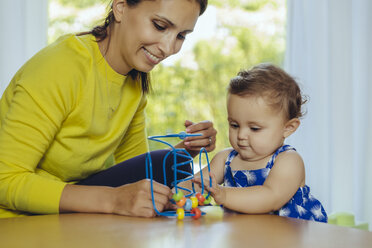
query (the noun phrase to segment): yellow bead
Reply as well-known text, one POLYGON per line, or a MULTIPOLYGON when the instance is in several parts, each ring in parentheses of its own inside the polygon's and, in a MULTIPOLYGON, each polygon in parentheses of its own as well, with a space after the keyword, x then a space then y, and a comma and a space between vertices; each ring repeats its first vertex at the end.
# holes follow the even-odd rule
POLYGON ((184 211, 184 209, 182 208, 178 208, 176 211, 177 215, 177 219, 179 220, 183 220, 184 218, 184 214, 185 216, 184 211))
POLYGON ((198 205, 198 200, 195 196, 191 196, 190 199, 192 203, 192 208, 196 208, 198 205))

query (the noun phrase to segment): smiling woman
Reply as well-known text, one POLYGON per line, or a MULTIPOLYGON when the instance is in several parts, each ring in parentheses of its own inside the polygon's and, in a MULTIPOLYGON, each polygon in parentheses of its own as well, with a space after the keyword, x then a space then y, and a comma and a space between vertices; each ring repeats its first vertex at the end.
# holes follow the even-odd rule
POLYGON ((130 73, 134 79, 140 70, 141 74, 143 89, 145 93, 148 88, 145 80, 146 74, 158 63, 169 56, 178 52, 182 45, 186 34, 192 31, 200 13, 202 13, 201 5, 196 1, 145 1, 141 4, 141 8, 137 8, 139 1, 114 1, 112 8, 106 20, 104 25, 93 29, 92 34, 101 41, 98 43, 101 51, 112 68, 123 75, 130 73), (95 30, 99 31, 104 30, 107 25, 106 31, 96 33, 95 30), (105 39, 107 35, 109 38, 105 39))
MULTIPOLYGON (((113 213, 123 215, 151 217, 155 215, 151 200, 150 183, 146 180, 144 154, 149 151, 147 138, 145 112, 149 82, 147 75, 160 61, 179 51, 183 43, 185 35, 193 30, 199 16, 205 9, 208 0, 155 0, 151 1, 113 0, 110 11, 103 25, 94 28, 91 32, 65 35, 39 52, 22 66, 11 81, 0 101, 0 193, 0 217, 6 217, 36 213, 42 214, 74 211, 79 212, 113 213)), ((216 132, 211 121, 201 121, 196 123, 186 120, 184 125, 188 133, 201 133, 201 136, 187 138, 175 146, 179 148, 185 148, 190 154, 196 155, 203 146, 210 152, 215 148, 216 132)), ((154 183, 156 208, 162 210, 168 207, 171 191, 168 184, 154 183)), ((153 162, 157 161, 160 169, 167 150, 153 151, 153 162)), ((160 172, 155 181, 163 182, 160 172)))

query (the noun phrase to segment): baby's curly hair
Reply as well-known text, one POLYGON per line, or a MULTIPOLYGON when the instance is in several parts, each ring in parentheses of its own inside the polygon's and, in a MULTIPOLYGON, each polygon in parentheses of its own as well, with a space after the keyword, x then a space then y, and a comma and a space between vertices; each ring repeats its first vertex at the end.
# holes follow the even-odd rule
POLYGON ((283 70, 275 65, 267 63, 263 63, 253 67, 248 70, 241 70, 236 77, 232 78, 227 89, 228 93, 241 96, 259 96, 267 100, 272 107, 278 110, 283 110, 289 120, 295 118, 301 118, 305 113, 301 108, 303 104, 307 102, 307 96, 303 95, 302 94, 299 86, 295 79, 283 70))

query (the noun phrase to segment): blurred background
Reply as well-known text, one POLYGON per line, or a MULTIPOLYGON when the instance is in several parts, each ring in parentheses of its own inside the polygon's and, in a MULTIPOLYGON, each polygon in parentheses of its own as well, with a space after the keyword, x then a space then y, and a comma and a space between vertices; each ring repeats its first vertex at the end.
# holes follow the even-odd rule
MULTIPOLYGON (((355 214, 357 221, 367 221, 372 225, 372 158, 367 155, 372 154, 372 103, 369 97, 372 93, 371 78, 372 38, 371 23, 372 1, 363 0, 210 0, 207 10, 200 18, 193 33, 188 36, 180 53, 171 57, 151 72, 153 92, 149 97, 147 110, 149 135, 158 135, 183 131, 183 123, 187 118, 193 121, 212 120, 218 132, 216 150, 208 155, 212 157, 218 151, 229 146, 225 104, 226 88, 229 81, 239 70, 263 62, 271 62, 285 69, 298 80, 304 92, 310 99, 306 106, 307 112, 298 131, 285 142, 293 145, 304 158, 308 183, 314 195, 322 201, 328 213, 346 211, 355 214)), ((95 25, 101 23, 106 13, 109 1, 105 0, 0 0, 0 88, 1 95, 18 68, 41 48, 57 39, 62 34, 89 30, 95 25)), ((151 149, 161 148, 155 143, 150 143, 151 149)))
MULTIPOLYGON (((228 128, 225 108, 226 88, 230 78, 236 74, 240 68, 246 68, 263 61, 270 61, 278 65, 282 65, 285 51, 285 34, 286 6, 285 1, 266 0, 262 1, 211 0, 207 9, 198 21, 193 33, 188 35, 181 52, 164 61, 151 72, 153 89, 153 93, 149 97, 147 112, 148 120, 148 135, 158 135, 183 131, 183 123, 187 118, 194 121, 207 120, 213 120, 219 133, 217 148, 215 152, 229 146, 227 135, 228 128)), ((107 10, 107 1, 87 0, 49 0, 49 10, 48 43, 52 42, 61 35, 65 33, 91 29, 91 27, 100 23, 107 10)), ((150 142, 151 149, 163 148, 162 144, 150 142)))

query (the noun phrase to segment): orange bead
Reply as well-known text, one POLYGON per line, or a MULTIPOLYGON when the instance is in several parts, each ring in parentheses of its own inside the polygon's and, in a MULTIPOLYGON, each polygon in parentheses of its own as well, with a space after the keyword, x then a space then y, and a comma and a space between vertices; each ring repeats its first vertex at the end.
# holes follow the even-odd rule
POLYGON ((186 198, 184 197, 183 197, 178 201, 176 202, 177 206, 182 207, 184 206, 186 202, 186 198))

